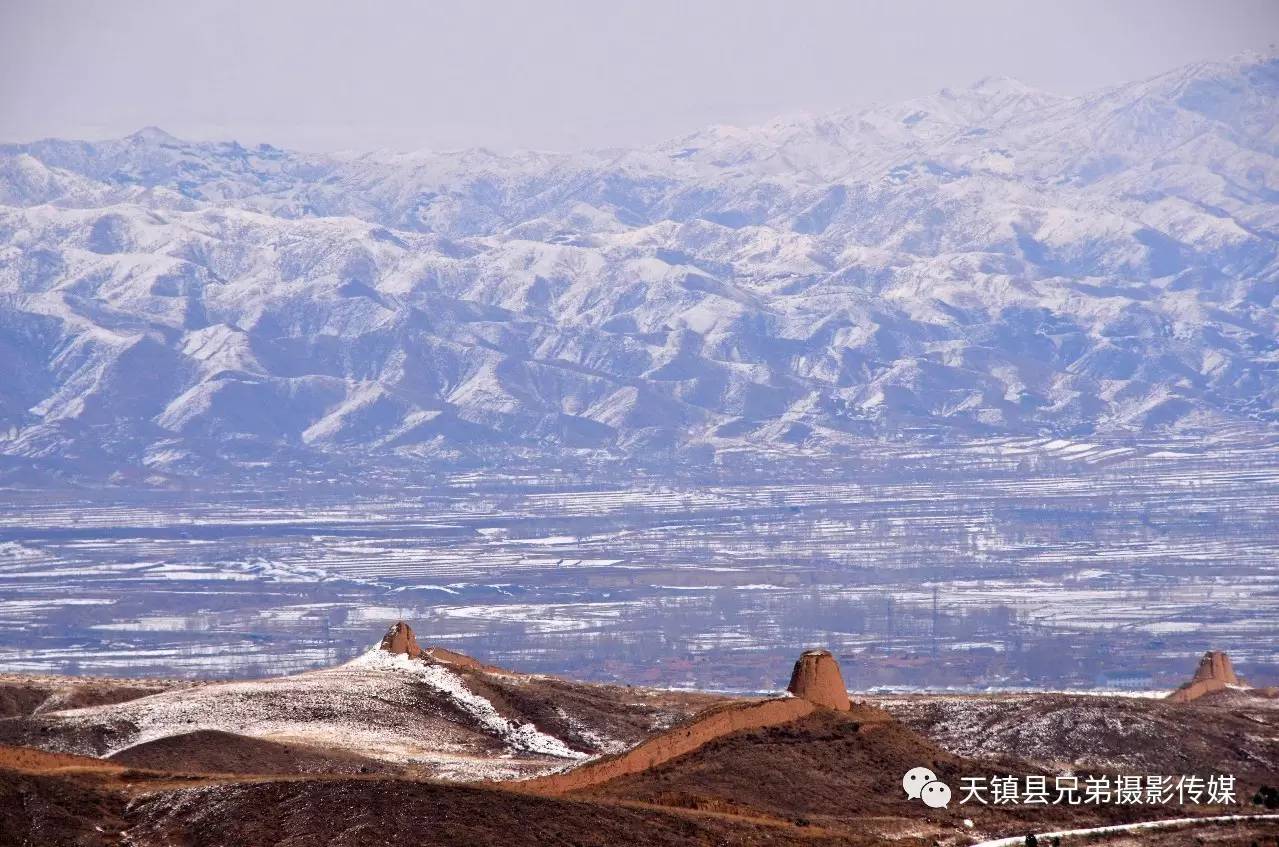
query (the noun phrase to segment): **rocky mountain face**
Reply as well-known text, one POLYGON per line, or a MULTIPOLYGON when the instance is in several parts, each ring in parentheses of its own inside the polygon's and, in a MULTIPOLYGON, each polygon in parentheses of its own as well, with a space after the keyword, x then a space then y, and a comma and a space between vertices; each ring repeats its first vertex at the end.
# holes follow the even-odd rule
POLYGON ((704 461, 717 450, 789 443, 809 450, 842 449, 862 438, 933 431, 957 438, 993 434, 1124 432, 1279 422, 1279 58, 1247 55, 1081 96, 1057 97, 1003 78, 865 112, 798 117, 747 129, 717 127, 653 148, 570 154, 468 152, 323 156, 229 143, 189 143, 152 128, 106 143, 51 140, 0 147, 0 458, 79 471, 202 474, 268 460, 311 468, 374 457, 431 462, 569 450, 704 461))

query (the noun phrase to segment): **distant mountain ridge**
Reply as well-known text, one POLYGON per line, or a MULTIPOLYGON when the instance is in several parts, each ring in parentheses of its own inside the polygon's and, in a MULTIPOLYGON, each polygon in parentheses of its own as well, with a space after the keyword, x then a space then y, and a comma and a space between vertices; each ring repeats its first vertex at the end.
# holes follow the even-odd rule
POLYGON ((1073 98, 1046 94, 1004 78, 864 112, 788 118, 751 128, 716 127, 652 148, 572 154, 467 152, 322 156, 228 143, 188 143, 152 127, 116 141, 0 144, 0 361, 0 458, 74 471, 196 474, 287 456, 304 468, 385 455, 427 462, 568 450, 704 460, 717 451, 783 443, 810 450, 843 449, 862 438, 930 431, 958 436, 1140 432, 1279 421, 1279 57, 1251 54, 1073 98))

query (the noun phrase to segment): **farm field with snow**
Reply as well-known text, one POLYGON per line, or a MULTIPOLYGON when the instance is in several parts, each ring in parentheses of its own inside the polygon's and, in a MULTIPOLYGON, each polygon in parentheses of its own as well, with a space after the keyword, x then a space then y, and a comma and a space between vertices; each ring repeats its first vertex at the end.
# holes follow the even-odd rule
POLYGON ((1046 439, 983 441, 927 448, 868 447, 855 465, 802 457, 695 478, 537 468, 412 480, 371 479, 367 487, 241 493, 212 505, 193 494, 129 495, 5 491, 0 516, 0 671, 227 678, 273 675, 326 666, 362 653, 392 618, 414 619, 424 638, 508 667, 602 681, 746 691, 775 690, 779 657, 809 643, 839 651, 853 689, 934 687, 1162 690, 1178 682, 1191 658, 1210 648, 1227 649, 1245 674, 1260 683, 1279 679, 1272 646, 1279 635, 1279 447, 1263 439, 1223 438, 1094 445, 1046 439))

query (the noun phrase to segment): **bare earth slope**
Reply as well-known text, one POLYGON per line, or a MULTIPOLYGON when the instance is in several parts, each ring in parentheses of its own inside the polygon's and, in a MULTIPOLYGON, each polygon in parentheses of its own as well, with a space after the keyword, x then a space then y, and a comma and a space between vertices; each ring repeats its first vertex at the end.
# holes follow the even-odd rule
POLYGON ((108 757, 108 761, 129 766, 154 770, 227 774, 399 774, 402 769, 386 762, 343 751, 270 741, 216 730, 198 730, 135 745, 108 757))
MULTIPOLYGON (((901 795, 900 776, 907 767, 925 763, 947 782, 994 765, 1002 773, 1044 772, 1013 760, 981 763, 950 754, 894 721, 860 722, 849 714, 821 709, 795 722, 722 736, 679 758, 565 797, 548 797, 497 786, 460 786, 384 777, 341 776, 206 778, 138 772, 88 759, 29 752, 15 762, 0 757, 0 792, 8 800, 25 804, 0 836, 0 844, 115 843, 97 832, 124 833, 134 846, 239 844, 350 845, 427 841, 439 845, 649 845, 685 844, 872 845, 968 845, 980 838, 1008 836, 1052 827, 1083 826, 1239 811, 1235 808, 1052 808, 968 806, 929 810, 901 795)), ((1251 824, 1236 830, 1255 834, 1265 829, 1251 824)), ((1221 845, 1251 842, 1214 839, 1221 845)))
POLYGON ((108 845, 209 847, 286 844, 296 847, 350 847, 388 843, 519 847, 570 844, 582 847, 704 845, 849 845, 848 840, 818 836, 789 825, 616 804, 555 799, 491 789, 382 778, 247 779, 243 781, 174 779, 77 757, 0 746, 0 847, 104 847, 108 845))
POLYGON ((586 791, 584 795, 797 823, 854 840, 871 835, 887 841, 925 839, 922 843, 970 844, 973 836, 994 836, 1043 831, 1046 821, 1058 826, 1087 826, 1209 813, 1210 807, 1134 807, 1108 806, 1044 807, 1009 805, 956 805, 934 811, 904 797, 900 777, 911 767, 926 766, 954 788, 963 775, 996 773, 1022 775, 1047 773, 1046 769, 1008 756, 982 762, 951 754, 895 721, 863 722, 835 711, 821 710, 792 723, 734 734, 710 743, 692 753, 639 774, 629 775, 586 791), (974 821, 973 829, 963 825, 964 818, 974 821))
POLYGON ((566 844, 595 847, 735 844, 812 845, 849 843, 835 838, 811 838, 797 828, 661 810, 563 800, 458 786, 379 781, 261 783, 170 792, 147 798, 136 809, 140 822, 129 833, 140 844, 180 843, 192 847, 215 847, 235 843, 295 845, 299 847, 349 847, 385 843, 424 843, 478 847, 541 847, 566 844))
MULTIPOLYGON (((831 709, 795 696, 751 700, 582 684, 502 671, 449 652, 422 650, 418 659, 377 649, 349 664, 294 677, 170 690, 120 703, 0 719, 0 734, 34 746, 0 748, 0 846, 38 844, 212 847, 231 844, 344 845, 415 843, 544 847, 548 845, 881 845, 961 847, 1030 832, 1265 811, 1246 805, 1254 790, 1279 774, 1279 711, 1271 700, 1177 703, 1147 699, 1046 694, 901 697, 831 709), (1235 774, 1242 804, 1038 806, 959 804, 960 778, 975 775, 1051 775, 1072 773, 1235 774), (901 775, 920 765, 957 790, 949 807, 933 809, 904 796, 901 775), (489 779, 465 786, 440 780, 489 779)), ((1251 821, 1232 825, 1204 824, 1205 843, 1226 847, 1279 834, 1271 822, 1251 821)), ((1097 844, 1179 844, 1199 836, 1197 825, 1164 833, 1165 841, 1138 832, 1096 836, 1097 844)))
POLYGON ((74 844, 83 847, 118 844, 118 835, 126 826, 124 819, 127 797, 121 792, 105 787, 105 783, 117 781, 123 768, 87 758, 21 748, 0 747, 0 845, 53 845, 74 844))
POLYGON ((275 743, 334 751, 342 757, 369 757, 446 779, 503 779, 554 771, 592 756, 619 751, 716 700, 714 696, 588 685, 473 666, 470 661, 450 663, 374 650, 350 663, 325 670, 267 680, 202 685, 106 705, 46 712, 0 723, 0 741, 95 756, 126 756, 139 745, 157 755, 156 742, 195 732, 229 733, 275 743))

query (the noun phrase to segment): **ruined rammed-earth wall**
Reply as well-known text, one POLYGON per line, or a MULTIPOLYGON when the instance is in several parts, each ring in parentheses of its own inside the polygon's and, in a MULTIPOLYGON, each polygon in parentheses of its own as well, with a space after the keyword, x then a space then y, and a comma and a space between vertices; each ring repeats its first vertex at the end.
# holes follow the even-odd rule
POLYGON ((685 723, 644 741, 629 751, 589 763, 573 770, 515 783, 503 783, 503 788, 547 794, 562 794, 599 784, 619 777, 644 771, 697 749, 715 739, 734 732, 756 729, 787 723, 811 714, 817 707, 806 700, 795 698, 781 698, 744 703, 735 703, 709 710, 685 723))
POLYGON ((1218 680, 1202 680, 1186 684, 1168 696, 1169 701, 1181 703, 1190 702, 1210 693, 1224 689, 1226 685, 1218 680))

